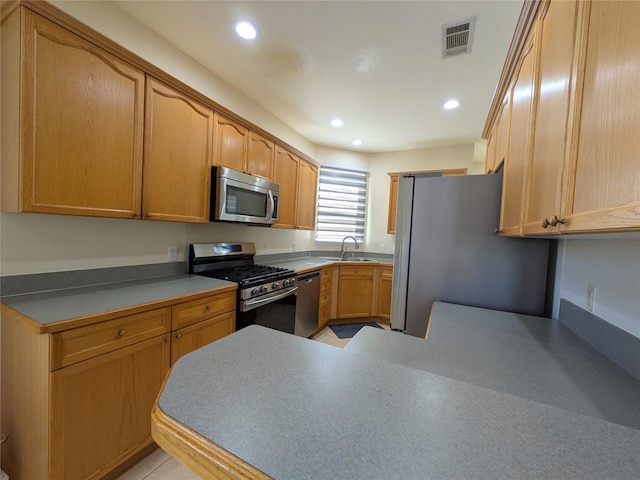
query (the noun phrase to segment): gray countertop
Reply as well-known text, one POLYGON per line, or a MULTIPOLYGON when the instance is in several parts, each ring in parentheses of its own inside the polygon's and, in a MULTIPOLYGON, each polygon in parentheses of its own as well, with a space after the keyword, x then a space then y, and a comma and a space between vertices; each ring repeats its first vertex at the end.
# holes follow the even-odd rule
POLYGON ((207 292, 226 287, 236 287, 235 283, 193 275, 181 275, 170 277, 162 277, 118 283, 114 283, 10 296, 2 298, 2 303, 39 324, 46 325, 82 317, 86 317, 133 307, 207 292))
POLYGON ((437 302, 433 306, 427 340, 372 328, 362 329, 347 345, 346 350, 365 353, 393 362, 568 410, 640 429, 640 383, 560 323, 551 319, 437 302))
MULTIPOLYGON (((299 273, 312 270, 319 269, 326 266, 332 265, 353 264, 347 261, 341 261, 329 260, 313 256, 307 256, 298 258, 283 260, 272 262, 266 262, 270 265, 292 269, 299 273)), ((392 265, 392 262, 371 258, 371 261, 365 262, 356 261, 355 264, 362 265, 376 265, 381 264, 388 265, 392 265)))
POLYGON ((640 467, 640 431, 414 368, 253 325, 181 358, 174 366, 158 402, 161 410, 203 437, 220 446, 276 479, 313 479, 538 478, 636 478, 640 467))

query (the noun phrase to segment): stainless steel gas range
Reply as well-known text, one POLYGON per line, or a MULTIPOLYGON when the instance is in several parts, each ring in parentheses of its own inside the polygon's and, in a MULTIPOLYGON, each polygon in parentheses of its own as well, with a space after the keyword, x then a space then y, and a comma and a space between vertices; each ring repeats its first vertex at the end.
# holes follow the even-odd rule
POLYGON ((265 265, 254 264, 255 245, 249 241, 244 243, 225 243, 191 244, 189 250, 189 273, 238 283, 238 292, 236 312, 236 330, 255 324, 302 336, 310 336, 309 329, 296 319, 296 297, 298 289, 295 270, 265 265))

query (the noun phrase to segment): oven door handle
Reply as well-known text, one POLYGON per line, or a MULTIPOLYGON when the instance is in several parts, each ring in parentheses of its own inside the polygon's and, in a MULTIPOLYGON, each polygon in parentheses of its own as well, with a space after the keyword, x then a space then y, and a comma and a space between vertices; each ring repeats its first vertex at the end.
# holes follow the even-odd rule
POLYGON ((267 298, 250 301, 246 301, 242 302, 240 311, 246 312, 254 309, 262 305, 267 304, 290 295, 299 288, 296 286, 284 292, 277 295, 271 296, 267 298))
POLYGON ((275 203, 273 195, 273 193, 270 189, 268 192, 268 201, 269 205, 268 206, 267 217, 267 221, 271 222, 272 221, 275 209, 275 203))

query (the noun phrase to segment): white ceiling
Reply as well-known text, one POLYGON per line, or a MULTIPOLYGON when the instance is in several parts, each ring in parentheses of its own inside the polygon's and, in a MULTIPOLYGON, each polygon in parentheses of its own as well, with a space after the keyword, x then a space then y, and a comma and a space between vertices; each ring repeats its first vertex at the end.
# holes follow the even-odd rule
POLYGON ((479 1, 146 1, 115 1, 122 9, 252 99, 314 144, 370 152, 405 150, 438 145, 474 142, 479 139, 522 4, 522 0, 479 1), (476 16, 472 53, 442 60, 441 25, 476 16), (258 28, 258 39, 251 42, 236 37, 233 26, 240 20, 252 21, 258 28), (463 104, 455 111, 443 111, 442 104, 454 96, 463 104), (346 123, 340 130, 329 126, 333 117, 341 117, 346 123), (362 147, 353 147, 351 141, 357 137, 363 141, 362 147))

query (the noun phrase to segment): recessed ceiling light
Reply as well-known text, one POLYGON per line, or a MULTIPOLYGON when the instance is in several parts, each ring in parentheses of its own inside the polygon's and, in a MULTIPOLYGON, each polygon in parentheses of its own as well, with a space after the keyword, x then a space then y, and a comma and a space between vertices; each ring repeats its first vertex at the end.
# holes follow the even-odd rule
POLYGON ((245 22, 240 22, 236 24, 235 30, 237 34, 241 37, 245 39, 251 40, 257 37, 257 33, 256 29, 251 23, 245 22))
POLYGON ((357 139, 356 139, 351 143, 355 146, 359 146, 362 145, 363 142, 361 140, 357 139))
POLYGON ((336 119, 331 120, 330 124, 334 127, 337 128, 338 128, 344 125, 344 121, 338 118, 334 118, 336 119))
POLYGON ((458 100, 452 99, 450 100, 448 100, 443 106, 443 108, 448 110, 457 108, 460 106, 460 102, 458 100))

